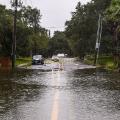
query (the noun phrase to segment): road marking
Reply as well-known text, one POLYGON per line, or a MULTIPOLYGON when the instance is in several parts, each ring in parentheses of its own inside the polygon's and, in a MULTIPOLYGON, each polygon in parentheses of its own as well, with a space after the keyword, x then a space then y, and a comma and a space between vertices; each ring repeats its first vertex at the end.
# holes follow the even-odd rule
MULTIPOLYGON (((51 120, 58 120, 59 108, 59 92, 58 88, 55 92, 55 94, 53 100, 53 105, 51 115, 51 120)), ((52 76, 54 84, 54 85, 59 86, 60 84, 60 71, 57 71, 57 74, 54 74, 54 71, 52 71, 52 76), (56 75, 57 75, 57 76, 56 77, 56 75)))
POLYGON ((54 97, 54 99, 53 106, 51 116, 51 120, 58 120, 59 106, 59 100, 58 102, 59 98, 59 93, 57 91, 54 97))

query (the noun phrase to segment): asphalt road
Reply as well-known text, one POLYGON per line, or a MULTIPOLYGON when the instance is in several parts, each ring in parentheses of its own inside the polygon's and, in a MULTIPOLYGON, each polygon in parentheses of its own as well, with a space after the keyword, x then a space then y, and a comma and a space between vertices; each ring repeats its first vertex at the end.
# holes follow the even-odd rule
POLYGON ((95 66, 89 65, 84 64, 77 61, 75 60, 77 59, 71 58, 61 58, 60 57, 59 62, 50 62, 49 64, 39 65, 33 65, 29 67, 28 68, 28 69, 32 69, 37 70, 35 69, 42 70, 62 70, 66 71, 80 69, 95 68, 95 66))

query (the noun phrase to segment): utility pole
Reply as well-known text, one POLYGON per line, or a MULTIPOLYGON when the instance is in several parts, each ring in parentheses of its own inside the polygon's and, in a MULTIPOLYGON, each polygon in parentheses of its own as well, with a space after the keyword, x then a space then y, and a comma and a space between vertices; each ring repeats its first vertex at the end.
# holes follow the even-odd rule
POLYGON ((99 52, 101 40, 102 30, 102 17, 100 13, 99 16, 98 25, 97 36, 95 50, 95 54, 94 65, 98 64, 97 63, 98 58, 99 56, 99 52))
POLYGON ((50 39, 51 33, 49 29, 49 33, 48 34, 50 39))
POLYGON ((12 48, 12 68, 14 69, 16 65, 16 29, 17 15, 17 8, 21 6, 22 4, 22 3, 20 0, 18 3, 18 0, 11 0, 11 6, 14 7, 14 14, 13 27, 13 35, 12 48))

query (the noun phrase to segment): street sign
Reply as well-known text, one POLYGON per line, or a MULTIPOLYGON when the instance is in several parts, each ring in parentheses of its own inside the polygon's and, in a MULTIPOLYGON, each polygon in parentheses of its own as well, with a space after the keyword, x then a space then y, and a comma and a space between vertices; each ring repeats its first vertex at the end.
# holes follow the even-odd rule
POLYGON ((100 46, 100 43, 96 43, 96 48, 97 50, 100 46))

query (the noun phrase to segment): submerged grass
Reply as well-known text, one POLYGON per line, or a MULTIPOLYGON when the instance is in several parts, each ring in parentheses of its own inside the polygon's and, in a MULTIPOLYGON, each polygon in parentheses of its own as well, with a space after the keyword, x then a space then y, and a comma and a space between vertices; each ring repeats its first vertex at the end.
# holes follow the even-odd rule
MULTIPOLYGON (((99 67, 103 67, 110 70, 114 70, 117 69, 117 65, 115 64, 113 59, 112 56, 100 56, 97 62, 97 66, 99 67)), ((90 64, 94 65, 94 57, 92 56, 86 56, 84 61, 86 64, 90 64)))

